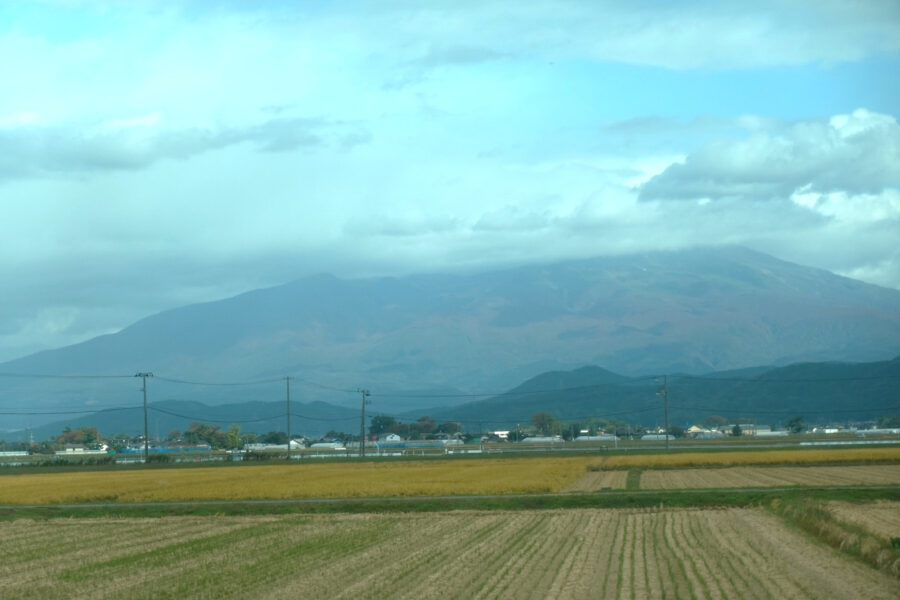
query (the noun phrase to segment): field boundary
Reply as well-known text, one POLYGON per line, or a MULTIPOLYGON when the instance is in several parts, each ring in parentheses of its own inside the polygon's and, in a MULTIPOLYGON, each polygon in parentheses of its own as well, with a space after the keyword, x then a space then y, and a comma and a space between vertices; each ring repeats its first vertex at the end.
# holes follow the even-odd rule
POLYGON ((668 508, 737 507, 770 505, 776 500, 785 503, 795 503, 801 500, 839 500, 855 502, 882 500, 900 501, 900 485, 878 486, 791 487, 777 488, 658 490, 615 490, 591 493, 527 494, 468 496, 341 498, 310 498, 261 500, 111 503, 58 504, 40 505, 0 505, 0 521, 22 519, 121 517, 150 517, 196 515, 242 515, 332 513, 395 513, 416 512, 518 510, 584 508, 668 508))
POLYGON ((879 536, 868 531, 863 528, 841 520, 826 509, 821 498, 796 497, 792 498, 774 498, 764 505, 767 510, 779 517, 791 526, 802 531, 813 538, 829 546, 895 578, 900 579, 900 546, 894 541, 900 539, 879 536))

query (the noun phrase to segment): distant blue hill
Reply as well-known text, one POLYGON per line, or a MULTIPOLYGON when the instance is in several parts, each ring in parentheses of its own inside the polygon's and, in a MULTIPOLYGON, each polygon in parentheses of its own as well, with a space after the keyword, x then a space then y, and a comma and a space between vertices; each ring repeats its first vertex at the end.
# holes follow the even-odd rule
MULTIPOLYGON (((811 424, 862 422, 881 417, 900 416, 900 357, 890 361, 863 363, 805 363, 779 367, 763 367, 695 376, 685 374, 666 376, 670 424, 686 427, 714 414, 729 420, 778 426, 798 415, 811 424)), ((369 419, 376 414, 389 415, 400 421, 412 423, 422 416, 430 416, 438 422, 460 421, 468 431, 495 430, 530 424, 533 413, 548 412, 560 421, 585 423, 594 418, 646 426, 663 425, 662 376, 626 377, 598 367, 590 366, 568 371, 556 371, 540 374, 497 396, 474 400, 450 408, 434 408, 404 413, 385 411, 377 394, 367 412, 369 419)), ((185 431, 193 421, 219 425, 223 430, 236 423, 246 432, 286 431, 286 405, 285 401, 251 402, 212 406, 192 401, 167 400, 149 403, 149 428, 151 437, 165 437, 171 430, 185 431)), ((359 430, 360 410, 319 402, 293 403, 291 409, 291 429, 294 434, 318 437, 331 430, 356 434, 359 430)), ((107 437, 121 432, 136 436, 144 431, 141 405, 122 410, 102 411, 44 425, 33 430, 35 440, 51 439, 66 427, 96 426, 107 437)), ((27 432, 15 432, 4 436, 9 440, 25 439, 27 432)))
MULTIPOLYGON (((795 416, 802 416, 807 423, 850 423, 900 415, 900 357, 892 360, 867 363, 809 363, 721 372, 699 376, 677 375, 665 376, 670 424, 686 427, 714 414, 734 422, 748 420, 777 427, 795 416)), ((503 394, 432 412, 431 416, 439 421, 460 421, 469 429, 500 428, 529 423, 534 412, 549 412, 559 420, 586 422, 594 418, 651 426, 664 424, 663 377, 621 377, 594 366, 571 371, 542 374, 503 394)))

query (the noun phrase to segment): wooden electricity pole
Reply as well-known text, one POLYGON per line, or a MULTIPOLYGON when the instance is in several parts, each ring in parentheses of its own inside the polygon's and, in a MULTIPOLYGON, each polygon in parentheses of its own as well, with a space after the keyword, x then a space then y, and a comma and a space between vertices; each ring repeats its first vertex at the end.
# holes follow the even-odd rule
POLYGON ((366 439, 365 430, 365 414, 367 398, 370 394, 369 390, 361 389, 359 391, 362 397, 361 414, 360 435, 360 456, 365 458, 365 443, 366 439))
POLYGON ((135 377, 142 377, 143 408, 144 434, 144 462, 146 463, 149 457, 149 438, 148 429, 147 396, 147 377, 151 377, 154 375, 150 372, 140 372, 135 375, 135 377))

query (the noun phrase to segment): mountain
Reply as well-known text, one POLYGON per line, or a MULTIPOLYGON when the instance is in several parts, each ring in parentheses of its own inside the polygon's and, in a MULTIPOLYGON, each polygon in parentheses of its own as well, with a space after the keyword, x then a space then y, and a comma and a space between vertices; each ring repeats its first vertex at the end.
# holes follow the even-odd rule
MULTIPOLYGON (((850 422, 900 415, 900 361, 899 357, 893 360, 865 363, 810 363, 715 373, 701 376, 677 375, 662 377, 623 377, 595 367, 542 374, 503 394, 432 412, 430 416, 439 422, 458 421, 470 430, 503 429, 530 422, 531 414, 547 411, 559 420, 584 422, 596 418, 645 425, 663 425, 665 417, 663 389, 668 400, 669 423, 688 426, 712 415, 720 415, 732 421, 750 419, 762 424, 779 425, 798 414, 810 423, 850 422)), ((403 420, 413 420, 419 415, 409 414, 403 420)))
MULTIPOLYGON (((296 376, 295 397, 302 402, 322 401, 354 408, 359 402, 358 387, 372 389, 374 409, 393 412, 448 403, 463 392, 501 391, 542 372, 599 364, 624 375, 671 372, 699 374, 766 364, 783 365, 805 361, 873 361, 900 354, 900 293, 791 263, 737 246, 587 259, 477 273, 343 280, 324 274, 218 301, 187 306, 150 316, 114 334, 0 364, 0 373, 59 375, 131 375, 141 370, 186 381, 252 383, 296 376)), ((18 407, 18 415, 5 415, 0 430, 37 425, 52 418, 38 411, 98 409, 136 400, 136 380, 29 379, 0 377, 0 407, 18 407)), ((254 386, 173 385, 172 394, 152 397, 189 400, 212 405, 265 399, 254 386)))

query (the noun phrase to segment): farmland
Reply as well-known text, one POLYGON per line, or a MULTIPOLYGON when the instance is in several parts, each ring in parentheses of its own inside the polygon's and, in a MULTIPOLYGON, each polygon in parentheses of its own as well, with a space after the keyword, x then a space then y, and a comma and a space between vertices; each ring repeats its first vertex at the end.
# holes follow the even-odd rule
POLYGON ((307 498, 462 495, 467 494, 510 494, 556 492, 577 481, 594 459, 586 457, 528 459, 423 460, 391 463, 378 462, 328 463, 293 465, 246 465, 227 467, 174 468, 6 474, 0 478, 0 504, 45 504, 108 501, 125 502, 307 498))
POLYGON ((287 464, 249 464, 180 468, 66 470, 0 474, 0 504, 48 504, 94 502, 152 502, 327 498, 354 498, 525 494, 633 489, 727 488, 755 486, 900 484, 900 448, 823 450, 784 450, 612 455, 542 456, 523 458, 481 458, 287 464))
POLYGON ((887 463, 900 462, 900 445, 874 448, 850 448, 770 449, 747 451, 717 451, 658 453, 648 454, 642 453, 611 455, 593 468, 599 469, 710 467, 729 467, 745 465, 804 465, 850 463, 858 464, 871 463, 887 463))
POLYGON ((843 522, 858 526, 869 533, 891 538, 900 538, 900 502, 881 502, 862 505, 844 502, 829 502, 826 506, 827 511, 843 522))
POLYGON ((777 467, 779 466, 649 470, 642 472, 640 480, 640 489, 741 488, 775 486, 823 486, 900 484, 900 465, 857 465, 845 466, 777 467))
POLYGON ((508 597, 535 598, 895 598, 900 596, 899 518, 900 453, 892 447, 857 451, 785 450, 730 452, 482 458, 135 468, 90 468, 3 473, 0 477, 0 537, 0 596, 22 598, 297 598, 485 598, 508 597), (771 486, 791 491, 753 492, 771 486), (321 501, 302 505, 294 501, 315 498, 321 501), (246 504, 265 499, 285 502, 246 504))
POLYGON ((450 598, 538 597, 703 598, 747 597, 760 598, 896 598, 900 593, 900 582, 817 544, 761 509, 680 510, 596 510, 460 512, 419 515, 335 515, 247 517, 169 517, 161 519, 86 519, 42 521, 20 520, 0 523, 0 534, 6 542, 0 550, 0 595, 21 598, 217 598, 221 597, 450 598))

